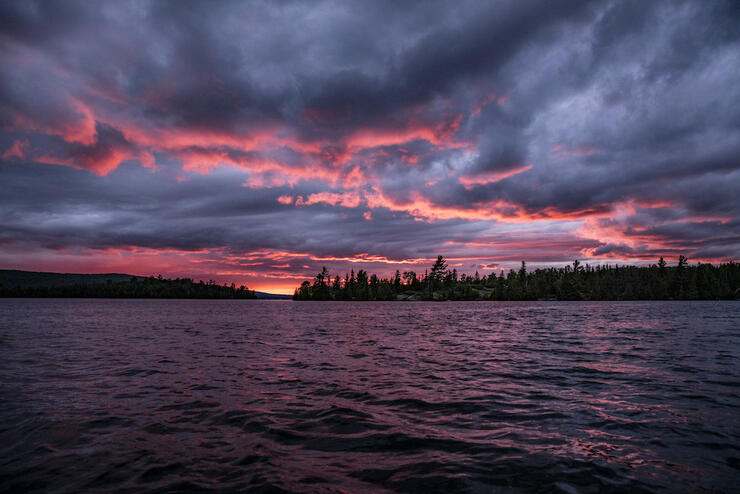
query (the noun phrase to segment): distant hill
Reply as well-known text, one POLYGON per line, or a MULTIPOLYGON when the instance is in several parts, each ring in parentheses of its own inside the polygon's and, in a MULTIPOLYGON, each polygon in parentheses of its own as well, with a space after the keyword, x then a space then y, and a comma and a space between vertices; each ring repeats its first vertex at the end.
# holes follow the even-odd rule
POLYGON ((254 293, 258 299, 263 299, 286 300, 292 300, 293 296, 292 295, 276 294, 272 294, 263 292, 255 291, 254 293))
MULTIPOLYGON (((147 277, 118 273, 92 274, 36 272, 17 270, 0 270, 0 288, 15 291, 19 289, 30 296, 39 296, 38 293, 46 294, 40 296, 53 296, 60 291, 55 289, 66 287, 81 286, 88 286, 117 284, 131 282, 133 278, 137 281, 148 281, 147 277)), ((292 299, 290 295, 273 294, 262 292, 253 292, 257 299, 292 299)), ((172 280, 160 280, 159 283, 172 283, 172 280)), ((157 298, 168 295, 166 293, 156 295, 157 298)), ((84 290, 84 295, 89 296, 89 290, 84 290)), ((219 297, 232 298, 223 294, 219 297)), ((194 288, 198 288, 198 284, 193 284, 194 288)), ((117 293, 110 296, 119 296, 117 293)))
POLYGON ((25 288, 54 287, 76 285, 106 284, 109 280, 114 283, 129 281, 133 278, 143 279, 143 277, 117 273, 99 274, 49 273, 51 272, 36 272, 16 270, 0 270, 0 285, 7 288, 13 288, 18 287, 25 288))

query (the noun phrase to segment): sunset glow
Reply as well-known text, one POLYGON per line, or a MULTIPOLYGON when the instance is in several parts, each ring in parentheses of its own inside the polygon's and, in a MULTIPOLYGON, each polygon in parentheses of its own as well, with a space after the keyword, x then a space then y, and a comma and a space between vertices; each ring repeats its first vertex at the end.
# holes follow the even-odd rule
POLYGON ((740 116, 738 40, 717 27, 723 17, 692 1, 677 9, 657 2, 639 13, 646 22, 630 24, 630 36, 611 38, 610 27, 630 16, 611 3, 555 9, 548 14, 483 4, 456 12, 408 5, 389 23, 372 3, 355 6, 362 11, 348 19, 339 9, 295 5, 277 14, 265 6, 198 6, 175 13, 152 4, 112 3, 68 4, 62 20, 51 2, 30 8, 13 1, 5 7, 0 55, 4 67, 0 92, 0 268, 63 272, 159 274, 247 285, 253 289, 286 294, 325 265, 333 275, 369 266, 382 276, 410 268, 421 270, 440 253, 467 273, 510 269, 524 259, 533 267, 569 263, 650 263, 685 255, 694 263, 736 260, 740 251, 740 140, 736 129, 740 116), (356 37, 367 38, 368 46, 354 50, 340 49, 356 37), (678 55, 669 40, 688 36, 686 51, 678 55), (199 35, 190 36, 191 19, 198 19, 199 35), (641 56, 624 64, 639 46, 641 56))

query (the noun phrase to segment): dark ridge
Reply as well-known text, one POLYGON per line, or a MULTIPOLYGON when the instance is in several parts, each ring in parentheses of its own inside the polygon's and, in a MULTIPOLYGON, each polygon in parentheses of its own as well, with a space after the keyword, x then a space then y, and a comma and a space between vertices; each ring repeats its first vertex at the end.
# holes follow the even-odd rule
POLYGON ((118 273, 96 274, 59 273, 43 272, 36 272, 17 270, 0 270, 0 285, 6 287, 13 287, 30 288, 43 287, 47 288, 63 286, 80 285, 105 284, 110 280, 115 283, 129 281, 133 278, 144 279, 144 277, 118 273))
POLYGON ((84 274, 33 272, 14 270, 0 270, 0 297, 101 298, 192 298, 215 299, 257 299, 257 295, 245 286, 236 287, 233 283, 229 285, 217 285, 214 281, 196 282, 188 278, 166 279, 161 276, 142 277, 124 274, 84 274))

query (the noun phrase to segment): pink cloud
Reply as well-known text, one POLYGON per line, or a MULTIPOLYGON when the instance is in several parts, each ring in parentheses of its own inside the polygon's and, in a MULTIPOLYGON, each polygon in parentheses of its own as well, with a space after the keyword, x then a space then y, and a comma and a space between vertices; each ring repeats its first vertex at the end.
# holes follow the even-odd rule
POLYGON ((28 155, 30 148, 29 142, 26 138, 22 140, 15 140, 11 146, 2 155, 2 159, 7 160, 12 158, 23 159, 28 155))

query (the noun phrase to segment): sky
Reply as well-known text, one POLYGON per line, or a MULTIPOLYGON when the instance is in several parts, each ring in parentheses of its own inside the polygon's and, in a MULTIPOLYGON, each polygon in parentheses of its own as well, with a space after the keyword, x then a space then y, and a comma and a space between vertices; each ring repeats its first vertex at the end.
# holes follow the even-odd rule
POLYGON ((740 256, 740 1, 591 1, 257 2, 10 0, 0 5, 0 268, 62 272, 159 274, 247 285, 258 290, 287 294, 326 265, 332 275, 363 269, 383 275, 410 270, 421 272, 441 253, 458 272, 487 274, 519 266, 559 266, 577 259, 586 264, 646 264, 664 256, 671 264, 683 253, 692 262, 723 262, 740 256))

